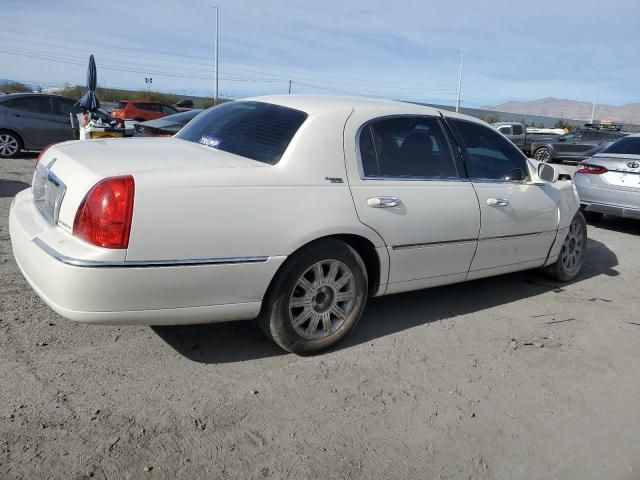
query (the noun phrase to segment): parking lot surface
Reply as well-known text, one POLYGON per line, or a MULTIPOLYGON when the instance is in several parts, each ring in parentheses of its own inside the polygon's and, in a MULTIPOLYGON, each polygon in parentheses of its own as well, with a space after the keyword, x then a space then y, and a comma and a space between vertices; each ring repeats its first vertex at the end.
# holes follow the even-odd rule
POLYGON ((285 354, 263 336, 254 322, 159 328, 90 326, 69 322, 51 311, 32 291, 20 273, 11 252, 7 218, 12 197, 30 183, 35 158, 28 156, 0 162, 0 479, 65 478, 307 478, 640 479, 640 243, 640 222, 607 218, 589 228, 587 260, 579 279, 569 284, 555 284, 534 271, 371 300, 357 329, 335 350, 311 358, 285 354))

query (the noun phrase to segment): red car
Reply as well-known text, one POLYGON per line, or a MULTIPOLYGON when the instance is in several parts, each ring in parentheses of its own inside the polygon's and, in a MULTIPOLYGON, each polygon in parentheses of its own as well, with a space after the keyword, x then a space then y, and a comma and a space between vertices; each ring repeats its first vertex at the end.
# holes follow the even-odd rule
POLYGON ((151 120, 178 113, 176 109, 170 106, 156 102, 141 100, 125 100, 116 103, 112 111, 112 117, 118 119, 127 120, 144 121, 151 120))

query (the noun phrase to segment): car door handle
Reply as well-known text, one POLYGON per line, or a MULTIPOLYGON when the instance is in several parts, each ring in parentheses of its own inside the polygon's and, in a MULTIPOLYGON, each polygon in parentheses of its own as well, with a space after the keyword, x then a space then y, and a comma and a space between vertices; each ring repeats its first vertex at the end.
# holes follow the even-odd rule
POLYGON ((367 199, 367 205, 374 208, 387 208, 399 206, 402 203, 400 199, 396 197, 383 196, 379 197, 374 197, 367 199))
POLYGON ((507 199, 501 198, 488 198, 486 202, 488 206, 497 207, 505 207, 509 205, 509 201, 507 199))
POLYGON ((9 115, 16 117, 22 117, 22 115, 20 114, 12 113, 9 115))

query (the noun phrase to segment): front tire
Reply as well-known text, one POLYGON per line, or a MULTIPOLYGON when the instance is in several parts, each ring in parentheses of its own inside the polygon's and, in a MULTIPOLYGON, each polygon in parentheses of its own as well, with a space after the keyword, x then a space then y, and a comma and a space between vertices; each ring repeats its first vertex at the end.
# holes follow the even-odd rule
POLYGON ((544 272, 552 279, 562 282, 567 282, 573 280, 579 273, 584 262, 587 242, 587 225, 584 217, 582 213, 578 210, 571 223, 559 256, 555 263, 544 268, 544 272))
POLYGON ((316 353, 334 346, 357 324, 366 304, 368 289, 368 281, 366 268, 361 258, 355 250, 341 241, 331 239, 315 242, 289 259, 275 280, 267 296, 260 319, 260 324, 265 333, 283 349, 293 353, 302 354, 316 353))
POLYGON ((534 158, 539 161, 544 163, 548 163, 551 162, 552 158, 550 150, 546 147, 542 147, 537 149, 534 153, 534 158))
POLYGON ((21 140, 17 135, 12 132, 6 131, 0 131, 0 158, 15 158, 22 148, 22 144, 21 140))

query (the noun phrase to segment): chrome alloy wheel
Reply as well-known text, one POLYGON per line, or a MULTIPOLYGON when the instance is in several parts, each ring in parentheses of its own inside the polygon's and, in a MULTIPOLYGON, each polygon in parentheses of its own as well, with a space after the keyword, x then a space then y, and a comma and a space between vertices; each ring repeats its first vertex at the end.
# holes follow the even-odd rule
POLYGON ((580 222, 576 219, 574 219, 571 224, 568 233, 561 250, 561 259, 563 266, 568 273, 572 273, 580 269, 583 261, 584 249, 585 248, 584 241, 583 228, 580 222))
POLYGON ((549 149, 543 147, 543 148, 538 149, 535 153, 535 159, 539 161, 544 163, 548 163, 551 159, 551 154, 549 150, 549 149))
POLYGON ((18 151, 19 147, 18 141, 13 135, 7 134, 0 134, 0 157, 10 157, 14 155, 18 151))
POLYGON ((291 323, 297 334, 306 339, 319 339, 327 337, 337 330, 346 320, 353 310, 356 302, 355 280, 352 271, 343 263, 336 260, 324 260, 314 264, 302 274, 296 283, 289 300, 289 315, 291 323))

